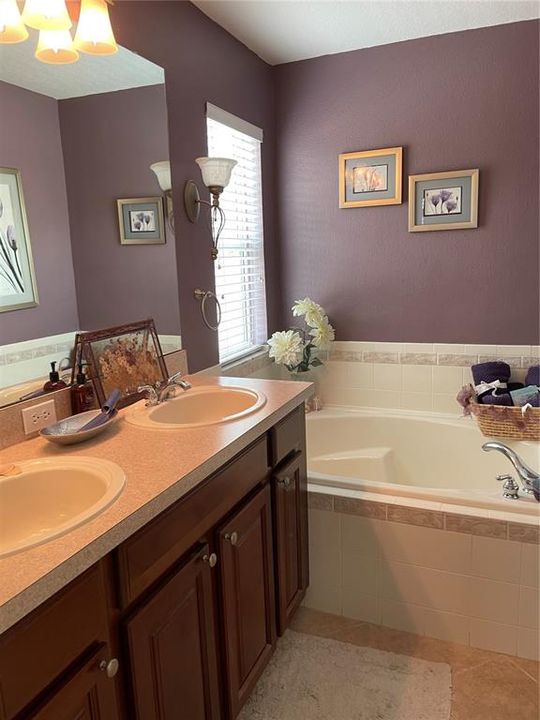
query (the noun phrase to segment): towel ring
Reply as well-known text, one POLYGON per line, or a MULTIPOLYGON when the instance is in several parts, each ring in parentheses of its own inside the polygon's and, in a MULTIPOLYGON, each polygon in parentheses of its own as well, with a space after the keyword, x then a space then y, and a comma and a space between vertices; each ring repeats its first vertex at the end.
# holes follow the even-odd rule
POLYGON ((194 297, 201 302, 200 308, 204 323, 211 331, 217 331, 222 319, 222 312, 220 303, 216 295, 211 291, 198 288, 194 290, 194 297), (212 325, 209 321, 206 314, 206 303, 209 298, 214 298, 216 305, 216 310, 217 320, 216 325, 212 325))

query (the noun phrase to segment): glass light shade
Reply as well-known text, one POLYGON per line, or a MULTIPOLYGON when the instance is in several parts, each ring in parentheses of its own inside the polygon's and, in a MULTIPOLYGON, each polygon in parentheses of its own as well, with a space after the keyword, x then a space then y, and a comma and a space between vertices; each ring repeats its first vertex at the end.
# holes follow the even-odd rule
POLYGON ((67 30, 73 26, 66 5, 65 0, 26 0, 22 15, 22 20, 28 26, 40 30, 67 30))
POLYGON ((151 164, 150 168, 155 174, 157 178, 158 183, 161 189, 164 193, 172 189, 170 161, 161 161, 151 164))
POLYGON ((35 57, 42 62, 50 64, 68 64, 76 62, 80 57, 73 45, 73 41, 69 30, 61 31, 40 31, 38 45, 35 53, 35 57))
POLYGON ((230 180, 232 170, 237 164, 236 160, 226 158, 210 157, 201 157, 195 159, 201 170, 203 182, 206 187, 220 187, 225 188, 228 184, 230 180))
POLYGON ((0 0, 0 43, 16 43, 21 42, 27 39, 29 34, 22 20, 21 15, 16 0, 0 0))
POLYGON ((88 54, 99 55, 109 55, 117 52, 118 48, 111 25, 107 4, 105 0, 82 0, 79 20, 74 42, 76 49, 88 54))

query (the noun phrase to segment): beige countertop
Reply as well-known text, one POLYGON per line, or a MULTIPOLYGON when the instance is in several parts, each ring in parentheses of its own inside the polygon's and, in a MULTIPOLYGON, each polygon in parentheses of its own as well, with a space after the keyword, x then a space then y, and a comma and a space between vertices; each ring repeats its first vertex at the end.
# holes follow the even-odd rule
POLYGON ((0 464, 38 458, 73 455, 108 459, 118 464, 125 472, 126 484, 118 499, 104 511, 88 522, 46 543, 0 559, 0 633, 7 629, 112 550, 177 500, 181 498, 311 395, 313 386, 309 383, 253 379, 197 377, 191 376, 194 385, 220 384, 247 387, 263 392, 267 399, 266 404, 256 412, 241 419, 220 425, 178 430, 161 430, 143 429, 127 423, 122 416, 130 410, 123 410, 119 421, 107 432, 91 441, 71 446, 57 446, 38 437, 0 451, 0 464))

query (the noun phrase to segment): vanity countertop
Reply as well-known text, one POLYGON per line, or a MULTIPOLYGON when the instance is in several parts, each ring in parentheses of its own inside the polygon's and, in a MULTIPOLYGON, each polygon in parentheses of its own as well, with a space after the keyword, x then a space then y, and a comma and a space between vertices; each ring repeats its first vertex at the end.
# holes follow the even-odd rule
POLYGON ((130 409, 120 411, 120 421, 107 432, 91 441, 71 446, 56 446, 39 437, 14 445, 0 452, 0 464, 39 458, 79 455, 108 459, 118 464, 126 473, 126 484, 118 499, 103 512, 84 524, 43 544, 0 559, 0 633, 5 631, 171 505, 185 495, 289 413, 312 394, 312 383, 200 376, 190 376, 193 385, 217 384, 252 388, 265 394, 268 402, 253 414, 232 422, 190 429, 162 430, 142 429, 126 422, 122 416, 130 409))

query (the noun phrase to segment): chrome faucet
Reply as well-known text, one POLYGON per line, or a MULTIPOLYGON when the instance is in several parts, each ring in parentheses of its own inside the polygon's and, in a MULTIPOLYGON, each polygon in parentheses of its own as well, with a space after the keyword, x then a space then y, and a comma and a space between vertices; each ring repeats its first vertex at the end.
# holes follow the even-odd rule
POLYGON ((158 382, 154 385, 143 385, 138 387, 138 392, 143 393, 147 400, 146 406, 154 406, 163 402, 167 399, 171 392, 175 391, 177 388, 181 388, 185 391, 189 390, 192 386, 190 382, 181 377, 181 372, 178 372, 167 379, 165 383, 158 382))
POLYGON ((508 458, 513 465, 522 482, 522 489, 525 494, 534 494, 538 500, 540 497, 540 474, 531 469, 513 450, 504 444, 497 441, 491 441, 486 443, 482 446, 482 450, 488 452, 492 450, 499 451, 508 458))

